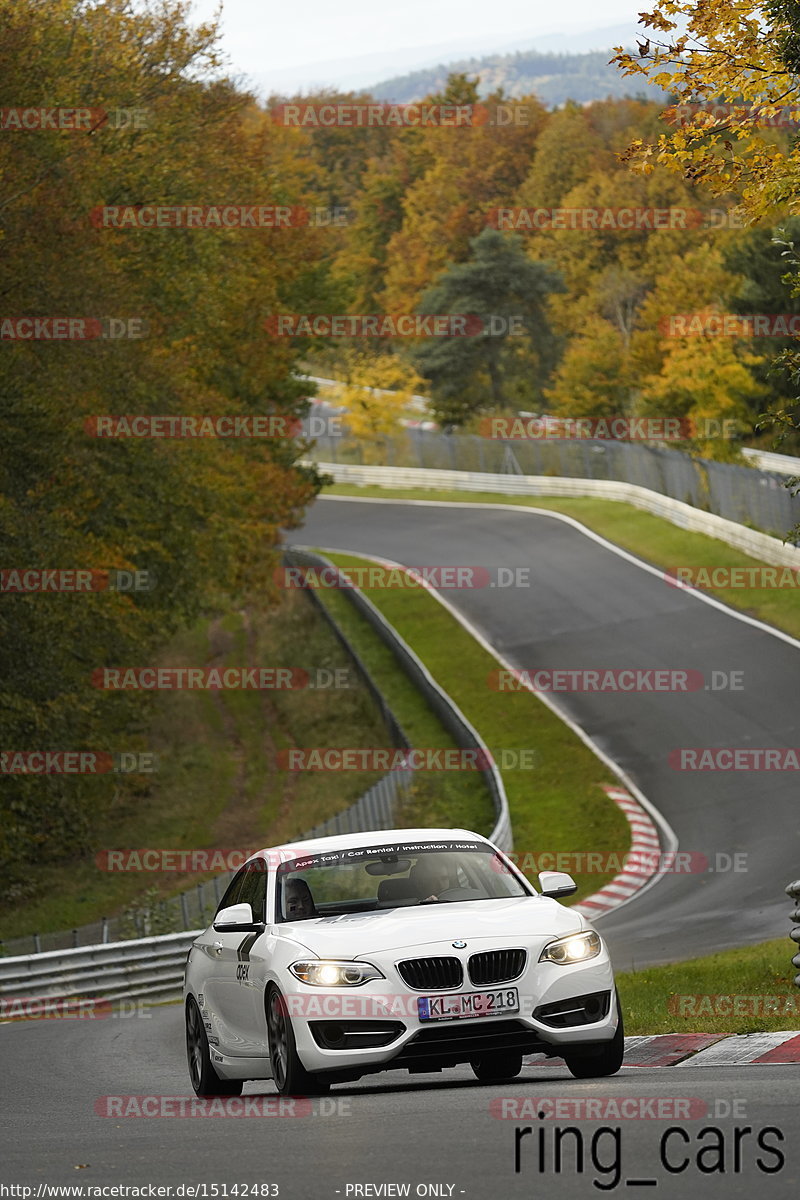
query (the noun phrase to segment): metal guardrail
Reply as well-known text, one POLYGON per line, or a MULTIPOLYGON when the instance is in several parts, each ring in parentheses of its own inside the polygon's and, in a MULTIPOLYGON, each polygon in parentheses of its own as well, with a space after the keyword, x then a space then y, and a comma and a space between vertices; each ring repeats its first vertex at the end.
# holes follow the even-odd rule
POLYGON ((22 957, 0 959, 0 1020, 25 1012, 25 1001, 40 998, 56 998, 67 1001, 82 999, 108 1000, 112 1003, 145 997, 150 1001, 171 999, 180 994, 187 955, 192 942, 201 930, 195 930, 155 937, 22 957))
MULTIPOLYGON (((234 873, 251 851, 247 849, 233 868, 168 899, 146 899, 137 908, 114 918, 106 918, 75 928, 0 941, 0 956, 22 956, 30 952, 37 954, 139 939, 199 927, 206 927, 234 873)), ((298 840, 391 827, 399 800, 410 786, 414 772, 395 771, 375 783, 354 804, 306 832, 298 833, 292 840, 298 840)), ((386 726, 394 746, 409 749, 411 744, 365 665, 338 626, 332 615, 310 589, 305 594, 326 622, 348 656, 386 726)))
MULTIPOLYGON (((800 878, 787 886, 785 890, 796 905, 791 915, 794 926, 789 935, 797 947, 800 942, 800 878)), ((793 966, 800 969, 800 948, 798 952, 793 956, 792 961, 793 966)), ((794 977, 794 985, 800 988, 800 973, 794 977)))
POLYGON ((496 493, 511 496, 540 496, 595 497, 627 503, 664 519, 681 528, 705 534, 772 565, 800 568, 800 548, 767 534, 641 486, 617 481, 452 470, 317 462, 319 469, 332 476, 336 482, 399 488, 420 488, 472 492, 496 493))
MULTIPOLYGON (((181 994, 186 958, 192 942, 207 924, 233 872, 229 872, 173 899, 180 907, 184 931, 103 944, 0 958, 0 1017, 24 1013, 24 1001, 39 999, 79 1000, 98 999, 115 1003, 146 998, 147 1002, 175 999, 181 994), (196 911, 202 919, 199 928, 184 930, 196 911)), ((460 746, 488 751, 485 743, 405 642, 368 599, 351 588, 342 589, 394 653, 403 669, 420 689, 460 746)), ((398 770, 377 781, 355 804, 294 841, 394 826, 397 800, 412 781, 413 770, 398 770)), ((406 749, 412 746, 368 671, 320 600, 309 590, 349 653, 378 704, 397 745, 406 749)), ((483 772, 495 807, 496 823, 490 838, 504 849, 512 848, 510 819, 502 780, 496 766, 483 772)), ((294 547, 286 553, 289 561, 337 569, 328 560, 294 547)))
MULTIPOLYGON (((477 731, 433 677, 419 658, 366 595, 353 586, 345 586, 341 591, 392 653, 400 667, 419 691, 461 748, 481 750, 487 757, 491 758, 488 748, 477 731)), ((507 800, 501 774, 493 761, 491 766, 484 768, 482 772, 495 811, 495 824, 489 838, 505 852, 512 849, 512 833, 507 800)), ((291 546, 288 552, 295 563, 341 572, 328 559, 300 546, 291 546)))
MULTIPOLYGON (((353 663, 364 685, 370 694, 393 739, 393 744, 399 748, 410 748, 411 744, 390 708, 386 700, 360 656, 338 624, 328 607, 322 602, 314 589, 304 588, 304 592, 353 663)), ((288 565, 301 566, 311 564, 312 558, 317 566, 323 565, 332 570, 338 570, 333 565, 309 553, 303 554, 294 547, 286 546, 282 557, 288 565)))
POLYGON ((742 456, 756 468, 767 471, 775 472, 789 476, 800 476, 800 458, 784 455, 774 452, 764 451, 751 448, 742 448, 742 456))
POLYGON ((496 439, 467 435, 408 429, 403 434, 386 438, 379 449, 347 437, 318 437, 310 453, 316 461, 367 466, 370 459, 386 467, 413 467, 432 473, 443 471, 527 477, 546 477, 552 483, 582 480, 632 486, 684 504, 692 508, 782 539, 800 520, 800 496, 792 496, 783 474, 746 465, 696 458, 682 451, 640 443, 595 439, 496 439))

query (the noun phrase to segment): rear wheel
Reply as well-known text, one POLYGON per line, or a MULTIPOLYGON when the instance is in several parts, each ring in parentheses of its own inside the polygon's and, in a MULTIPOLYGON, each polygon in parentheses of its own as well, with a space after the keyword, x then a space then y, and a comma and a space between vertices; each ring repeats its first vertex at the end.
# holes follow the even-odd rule
POLYGON ((471 1066, 474 1073, 481 1082, 496 1082, 517 1077, 522 1069, 522 1054, 513 1052, 499 1052, 471 1060, 471 1066))
POLYGON ((202 1097, 219 1096, 238 1096, 242 1093, 243 1080, 222 1080, 216 1073, 211 1062, 208 1039, 196 1001, 190 996, 186 1004, 186 1046, 190 1077, 193 1089, 197 1095, 202 1097))
POLYGON ((624 1030, 622 1013, 617 995, 618 1021, 616 1033, 610 1041, 584 1050, 564 1051, 563 1057, 572 1075, 577 1078, 587 1078, 607 1076, 616 1073, 622 1065, 624 1054, 624 1030))
POLYGON ((266 998, 268 1036, 273 1079, 277 1090, 284 1095, 304 1096, 326 1094, 331 1084, 325 1077, 306 1071, 297 1054, 294 1035, 285 1000, 275 986, 271 985, 266 998))

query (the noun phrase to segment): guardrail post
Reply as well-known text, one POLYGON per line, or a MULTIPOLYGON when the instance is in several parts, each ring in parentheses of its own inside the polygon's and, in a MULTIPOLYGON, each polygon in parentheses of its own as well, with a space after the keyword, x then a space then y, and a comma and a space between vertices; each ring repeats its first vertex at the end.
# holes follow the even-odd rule
POLYGON ((201 925, 206 925, 205 916, 205 910, 203 892, 203 887, 202 883, 198 883, 197 888, 199 919, 201 925))
POLYGON ((35 933, 33 936, 34 944, 34 953, 41 953, 41 939, 39 934, 35 933))
POLYGON ((107 917, 103 916, 101 919, 102 925, 101 943, 106 944, 109 939, 109 922, 107 917))
MULTIPOLYGON (((800 878, 786 887, 786 892, 796 904, 791 916, 794 926, 789 935, 796 945, 800 942, 800 878)), ((800 950, 792 957, 792 963, 796 968, 800 969, 800 950)), ((800 974, 795 976, 793 983, 796 987, 800 987, 800 974)))
POLYGON ((72 931, 72 942, 73 948, 78 948, 78 929, 75 927, 72 931))
POLYGON ((181 891, 180 895, 181 911, 184 927, 184 929, 188 929, 190 924, 188 911, 187 898, 187 894, 181 891))

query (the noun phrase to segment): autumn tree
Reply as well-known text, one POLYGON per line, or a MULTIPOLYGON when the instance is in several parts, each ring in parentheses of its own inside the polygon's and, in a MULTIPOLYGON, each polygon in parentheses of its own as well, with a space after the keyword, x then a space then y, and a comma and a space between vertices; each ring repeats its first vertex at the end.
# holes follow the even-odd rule
POLYGON ((660 0, 651 11, 640 15, 643 32, 637 54, 619 50, 615 60, 627 76, 643 77, 673 94, 676 102, 665 114, 665 129, 656 140, 634 139, 627 156, 636 168, 649 173, 658 164, 665 164, 717 195, 737 191, 747 213, 753 221, 773 214, 775 207, 787 206, 790 212, 800 212, 800 148, 786 132, 800 117, 800 80, 791 65, 797 44, 797 6, 793 2, 737 0, 660 0))
POLYGON ((586 180, 593 171, 609 170, 613 164, 613 157, 600 135, 592 126, 586 109, 573 103, 569 103, 549 117, 538 137, 529 170, 518 194, 518 203, 531 207, 555 207, 561 204, 567 193, 586 180))
POLYGON ((751 430, 753 409, 766 392, 765 386, 757 381, 751 368, 758 366, 761 360, 758 356, 737 351, 727 339, 701 337, 682 339, 669 348, 659 374, 642 379, 640 411, 646 415, 680 417, 686 424, 687 439, 700 456, 721 459, 732 458, 736 452, 736 436, 751 430))
MULTIPOLYGON (((736 191, 749 222, 780 225, 782 217, 800 215, 800 144, 793 133, 800 118, 800 12, 795 0, 706 0, 701 6, 687 0, 661 0, 640 17, 644 32, 636 54, 618 50, 616 61, 628 76, 642 76, 673 93, 676 102, 666 114, 667 129, 654 139, 636 138, 626 154, 634 168, 647 173, 660 163, 718 195, 736 191)), ((787 434, 797 431, 796 407, 776 405, 771 409, 764 422, 787 434)), ((784 354, 781 361, 796 377, 798 357, 784 354)), ((794 275, 798 266, 787 249, 794 275)))
MULTIPOLYGON (((242 604, 268 593, 281 528, 295 523, 318 487, 313 473, 295 465, 303 447, 293 438, 227 440, 104 439, 91 436, 93 417, 105 414, 301 414, 305 387, 291 373, 297 354, 291 345, 269 343, 262 323, 269 310, 302 308, 310 291, 325 294, 325 229, 108 228, 89 215, 100 205, 316 204, 319 200, 289 130, 273 129, 250 97, 219 76, 214 26, 188 27, 183 3, 0 0, 0 105, 11 110, 35 93, 38 104, 144 114, 118 127, 106 118, 83 130, 17 130, 0 138, 0 293, 3 297, 2 382, 0 386, 0 534, 5 567, 146 570, 154 586, 137 594, 5 594, 0 609, 2 744, 13 749, 125 750, 146 728, 151 699, 92 687, 93 669, 151 663, 173 631, 234 598, 242 604), (13 335, 16 320, 60 317, 141 322, 142 337, 31 340, 13 335)), ((96 816, 108 806, 115 788, 130 796, 136 784, 119 777, 5 775, 0 782, 0 870, 11 895, 31 878, 24 865, 34 854, 43 862, 88 849, 96 816)))
MULTIPOLYGON (((386 251, 386 272, 380 301, 384 312, 413 311, 428 285, 450 262, 468 259, 471 241, 489 225, 491 210, 508 204, 527 173, 538 135, 548 116, 535 98, 524 98, 513 103, 525 122, 500 127, 484 124, 443 127, 430 126, 418 131, 429 162, 425 170, 407 189, 402 201, 403 225, 391 236, 386 251)), ((442 93, 426 98, 426 104, 479 105, 477 83, 456 74, 442 93)), ((500 104, 507 103, 502 95, 491 95, 480 103, 489 114, 500 104)))
POLYGON ((630 412, 632 383, 630 359, 618 330, 607 320, 589 312, 581 327, 568 342, 551 387, 544 391, 548 409, 561 416, 573 418, 585 417, 608 418, 623 415, 630 412))
POLYGON ((410 365, 394 353, 373 354, 354 348, 340 355, 339 376, 343 382, 329 393, 332 402, 346 409, 343 417, 348 433, 359 440, 368 457, 378 458, 387 438, 398 434, 402 420, 411 416, 410 404, 423 382, 410 365))
POLYGON ((472 254, 468 261, 451 265, 424 295, 418 311, 425 314, 462 314, 480 318, 480 332, 466 336, 433 337, 415 347, 411 359, 420 373, 431 382, 436 417, 444 423, 460 424, 470 415, 493 408, 526 407, 540 403, 542 390, 555 364, 559 348, 548 317, 548 301, 553 293, 564 289, 560 275, 550 264, 531 261, 525 254, 521 238, 488 229, 470 241, 472 254))

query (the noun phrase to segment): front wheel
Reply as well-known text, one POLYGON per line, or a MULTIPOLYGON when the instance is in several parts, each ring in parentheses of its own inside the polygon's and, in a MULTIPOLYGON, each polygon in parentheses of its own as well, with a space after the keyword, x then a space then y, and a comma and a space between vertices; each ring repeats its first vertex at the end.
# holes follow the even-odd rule
POLYGON ((271 985, 267 995, 267 1024, 273 1080, 278 1091, 281 1095, 298 1096, 320 1095, 328 1092, 330 1084, 327 1079, 306 1071, 297 1054, 294 1035, 285 1000, 275 986, 271 985))
POLYGON ((518 1076, 522 1068, 522 1054, 513 1052, 500 1052, 471 1060, 470 1066, 478 1080, 488 1083, 498 1082, 518 1076))
POLYGON ((242 1093, 243 1080, 222 1080, 216 1073, 211 1062, 208 1040, 199 1009, 194 999, 190 997, 187 1001, 185 1014, 186 1022, 186 1040, 187 1056, 191 1081, 194 1092, 200 1097, 227 1096, 238 1096, 242 1093))
POLYGON ((583 1050, 565 1051, 563 1057, 572 1075, 577 1078, 588 1078, 614 1075, 622 1065, 624 1054, 624 1030, 622 1013, 617 996, 618 1020, 617 1029, 614 1036, 609 1042, 583 1050))

